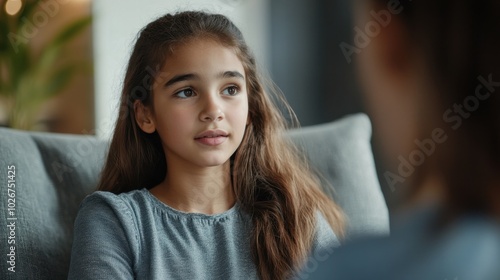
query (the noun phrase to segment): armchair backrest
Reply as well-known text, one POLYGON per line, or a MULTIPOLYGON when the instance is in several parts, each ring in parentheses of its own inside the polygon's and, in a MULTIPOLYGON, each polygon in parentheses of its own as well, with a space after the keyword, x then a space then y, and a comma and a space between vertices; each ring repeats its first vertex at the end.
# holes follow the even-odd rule
MULTIPOLYGON (((2 231, 0 238, 0 246, 3 258, 0 262, 2 274, 0 279, 66 279, 68 270, 73 233, 73 223, 81 201, 88 194, 94 191, 107 151, 108 143, 91 136, 83 136, 17 131, 12 129, 0 128, 0 182, 1 186, 0 199, 0 227, 2 231), (9 271, 12 263, 16 273, 9 271)), ((343 208, 348 218, 347 235, 352 236, 371 234, 385 234, 390 230, 387 209, 376 175, 370 143, 371 127, 368 117, 363 114, 357 114, 326 124, 290 131, 290 136, 306 153, 312 164, 333 187, 325 187, 325 192, 333 197, 343 208)))

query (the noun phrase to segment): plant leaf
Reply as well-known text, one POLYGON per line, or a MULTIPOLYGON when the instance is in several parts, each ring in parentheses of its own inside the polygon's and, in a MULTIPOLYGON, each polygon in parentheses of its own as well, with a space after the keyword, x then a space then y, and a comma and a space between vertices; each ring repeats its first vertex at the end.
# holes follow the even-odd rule
POLYGON ((91 16, 87 16, 75 21, 68 25, 49 43, 43 48, 36 66, 35 72, 42 73, 46 72, 49 68, 53 67, 55 63, 60 56, 61 51, 63 46, 70 40, 75 37, 83 31, 85 27, 91 23, 91 16))
POLYGON ((89 15, 79 19, 66 26, 57 36, 53 39, 48 47, 50 47, 50 45, 60 45, 64 44, 73 38, 77 35, 84 29, 88 26, 89 26, 92 21, 92 16, 89 15))
POLYGON ((12 52, 9 56, 8 69, 9 73, 9 77, 11 84, 8 90, 12 91, 11 94, 15 94, 15 92, 21 83, 22 77, 30 71, 30 67, 32 58, 27 45, 23 45, 18 48, 18 53, 12 52))
POLYGON ((49 69, 54 66, 54 64, 59 57, 60 59, 61 46, 51 45, 47 47, 44 50, 41 54, 37 62, 34 66, 35 66, 35 71, 42 74, 49 69))
POLYGON ((53 72, 46 84, 46 88, 43 95, 40 96, 44 99, 47 99, 56 95, 68 85, 72 78, 77 73, 79 64, 73 63, 59 68, 57 71, 53 72))

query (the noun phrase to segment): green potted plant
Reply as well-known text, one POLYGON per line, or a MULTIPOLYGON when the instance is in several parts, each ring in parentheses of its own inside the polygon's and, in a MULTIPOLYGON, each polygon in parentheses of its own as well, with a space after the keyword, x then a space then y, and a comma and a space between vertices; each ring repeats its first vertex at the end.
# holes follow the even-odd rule
POLYGON ((74 75, 87 68, 89 62, 76 60, 66 61, 60 59, 63 54, 65 46, 74 38, 88 27, 91 22, 91 16, 86 16, 73 21, 65 26, 38 51, 34 51, 29 41, 36 36, 42 36, 44 24, 58 13, 59 8, 53 5, 60 5, 54 0, 50 3, 37 0, 32 1, 8 0, 6 2, 0 1, 1 5, 0 14, 0 68, 0 99, 7 117, 3 126, 19 129, 29 130, 34 128, 36 124, 36 117, 41 106, 51 98, 61 93, 70 82, 74 75), (19 1, 22 6, 16 14, 8 14, 7 5, 9 1, 19 1))

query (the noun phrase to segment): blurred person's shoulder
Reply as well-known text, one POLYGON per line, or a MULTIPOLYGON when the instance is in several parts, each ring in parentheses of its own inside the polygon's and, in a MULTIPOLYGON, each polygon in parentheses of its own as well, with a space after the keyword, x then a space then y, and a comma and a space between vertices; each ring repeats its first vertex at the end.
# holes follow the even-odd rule
POLYGON ((436 223, 439 212, 434 206, 417 210, 399 217, 389 237, 376 237, 353 240, 338 248, 334 248, 327 259, 320 263, 314 272, 309 273, 309 279, 443 279, 500 279, 500 267, 498 263, 500 256, 500 225, 497 221, 481 215, 468 215, 443 230, 437 230, 436 223))

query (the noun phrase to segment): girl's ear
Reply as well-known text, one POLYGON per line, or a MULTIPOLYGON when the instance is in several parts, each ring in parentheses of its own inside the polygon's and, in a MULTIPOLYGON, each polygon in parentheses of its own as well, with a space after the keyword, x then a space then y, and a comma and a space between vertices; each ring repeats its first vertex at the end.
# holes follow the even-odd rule
POLYGON ((156 131, 156 129, 154 121, 151 113, 149 109, 145 106, 143 104, 140 100, 136 100, 134 103, 134 109, 135 119, 138 125, 141 129, 142 130, 147 133, 152 133, 156 131))

